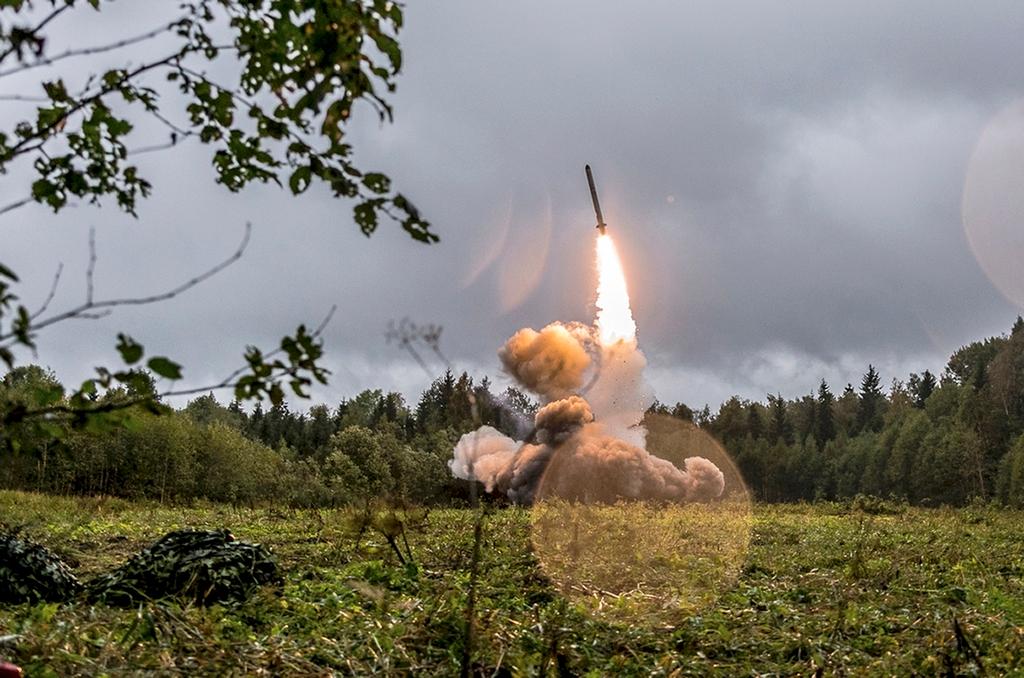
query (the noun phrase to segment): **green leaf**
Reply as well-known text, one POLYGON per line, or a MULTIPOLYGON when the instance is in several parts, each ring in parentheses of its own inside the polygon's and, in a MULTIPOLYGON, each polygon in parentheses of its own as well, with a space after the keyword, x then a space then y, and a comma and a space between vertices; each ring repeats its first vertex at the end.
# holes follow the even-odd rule
POLYGON ((50 385, 39 387, 35 389, 35 404, 40 407, 45 407, 60 401, 64 394, 63 386, 59 384, 50 385))
POLYGON ((353 209, 353 214, 356 222, 359 226, 364 235, 369 236, 375 231, 378 225, 378 218, 377 211, 382 206, 382 199, 370 199, 356 205, 353 209))
POLYGON ((147 365, 154 373, 162 377, 174 380, 182 378, 181 366, 165 357, 154 357, 148 361, 147 365))
POLYGON ((144 347, 126 335, 119 333, 117 348, 123 359, 126 364, 131 365, 137 362, 143 357, 144 351, 144 347))
POLYGON ((289 180, 289 186, 293 194, 297 195, 305 191, 310 184, 312 169, 308 166, 299 166, 292 174, 289 180))
POLYGON ((5 277, 15 282, 19 280, 17 276, 11 269, 0 263, 0 276, 5 277))
POLYGON ((391 181, 386 175, 376 172, 364 174, 363 181, 364 185, 373 192, 380 194, 387 193, 390 189, 391 181))

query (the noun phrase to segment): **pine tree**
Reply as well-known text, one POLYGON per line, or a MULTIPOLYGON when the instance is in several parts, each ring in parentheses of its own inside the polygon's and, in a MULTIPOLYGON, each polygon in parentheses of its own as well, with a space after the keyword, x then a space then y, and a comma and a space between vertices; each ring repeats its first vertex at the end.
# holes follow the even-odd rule
POLYGON ((826 444, 835 438, 836 430, 834 409, 835 398, 823 378, 818 388, 817 403, 817 413, 815 425, 815 437, 819 449, 823 449, 826 444))
POLYGON ((868 370, 862 379, 857 414, 854 428, 856 433, 868 431, 876 432, 881 429, 884 395, 880 386, 880 376, 873 366, 869 364, 868 370))
POLYGON ((673 407, 670 413, 671 416, 684 421, 693 422, 695 417, 693 410, 683 403, 678 401, 673 407))
POLYGON ((907 384, 914 402, 914 408, 923 409, 928 398, 935 389, 937 385, 937 381, 934 375, 930 371, 926 370, 919 376, 915 374, 911 375, 911 379, 907 384))
POLYGON ((651 405, 646 409, 646 414, 659 415, 669 415, 669 407, 657 399, 655 399, 651 405))
POLYGON ((764 424, 761 412, 761 406, 757 403, 749 403, 747 407, 747 430, 752 439, 756 440, 762 437, 764 432, 764 424))
POLYGON ((796 438, 798 442, 803 443, 809 436, 813 436, 816 430, 817 402, 813 392, 795 403, 795 423, 794 427, 797 434, 796 438))
POLYGON ((732 445, 744 438, 747 434, 746 419, 744 415, 744 405, 737 396, 733 396, 721 406, 709 431, 721 442, 732 449, 732 445))
POLYGON ((263 427, 263 421, 265 417, 262 407, 262 403, 258 400, 249 419, 244 433, 252 440, 261 440, 261 434, 263 427))
POLYGON ((769 441, 775 443, 782 442, 788 445, 793 443, 793 429, 788 417, 787 410, 787 404, 780 394, 774 395, 768 394, 769 407, 769 424, 768 435, 769 441))
POLYGON ((336 430, 330 411, 326 405, 319 404, 312 407, 309 412, 308 425, 308 450, 300 450, 301 454, 308 455, 323 450, 336 430))
POLYGON ((713 418, 708 404, 705 405, 696 415, 695 422, 700 428, 708 428, 712 422, 713 418))
POLYGON ((498 406, 494 396, 490 389, 491 383, 488 377, 484 376, 479 385, 474 388, 474 393, 479 419, 479 423, 485 425, 495 426, 499 423, 498 418, 499 417, 498 406))
POLYGON ((859 398, 852 385, 848 383, 844 389, 842 394, 837 399, 835 408, 837 435, 841 432, 849 436, 853 435, 854 433, 856 415, 859 408, 859 398))

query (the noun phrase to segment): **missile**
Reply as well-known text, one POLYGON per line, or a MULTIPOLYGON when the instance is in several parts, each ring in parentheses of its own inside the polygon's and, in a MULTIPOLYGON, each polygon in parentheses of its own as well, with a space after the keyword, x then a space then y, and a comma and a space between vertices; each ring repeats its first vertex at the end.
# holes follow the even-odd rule
POLYGON ((596 227, 603 236, 606 232, 606 225, 603 219, 596 188, 591 168, 588 163, 585 168, 588 183, 597 221, 596 227))

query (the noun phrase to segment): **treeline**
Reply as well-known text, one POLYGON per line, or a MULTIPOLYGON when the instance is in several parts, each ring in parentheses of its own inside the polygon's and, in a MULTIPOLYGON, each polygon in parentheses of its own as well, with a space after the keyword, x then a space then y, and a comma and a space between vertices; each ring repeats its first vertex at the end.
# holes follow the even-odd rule
MULTIPOLYGON (((910 375, 906 380, 894 379, 885 391, 879 373, 870 365, 857 388, 849 384, 837 395, 824 380, 815 392, 791 401, 771 394, 764 403, 731 398, 714 414, 707 408, 695 413, 680 404, 670 411, 708 431, 727 447, 755 496, 770 502, 846 498, 861 494, 895 498, 926 505, 960 505, 976 499, 993 500, 1017 507, 1024 507, 1024 320, 1018 317, 1009 335, 974 342, 953 353, 940 378, 928 371, 910 375)), ((657 404, 653 410, 669 414, 669 408, 657 404)))
MULTIPOLYGON (((225 407, 210 394, 194 399, 181 410, 156 414, 139 405, 125 409, 123 425, 77 428, 67 421, 0 433, 0 483, 1 487, 67 494, 101 494, 166 501, 210 500, 249 504, 279 502, 294 506, 333 506, 375 497, 421 504, 463 502, 469 497, 468 483, 451 477, 447 465, 459 436, 485 422, 512 435, 523 435, 536 404, 522 393, 511 388, 499 397, 492 393, 487 378, 477 385, 467 373, 457 377, 449 371, 430 385, 414 408, 407 405, 401 394, 368 390, 332 408, 318 404, 304 413, 293 412, 287 404, 245 411, 237 401, 225 407)), ((0 383, 0 412, 11 410, 60 385, 55 376, 36 365, 12 369, 0 383)), ((151 387, 138 392, 118 388, 106 394, 95 403, 130 402, 153 395, 151 387)))
MULTIPOLYGON (((468 375, 448 372, 433 382, 413 407, 399 394, 370 389, 335 406, 317 405, 304 412, 294 412, 285 404, 248 411, 236 402, 224 407, 211 394, 197 398, 180 410, 157 415, 139 407, 129 408, 125 425, 78 429, 66 420, 16 432, 0 430, 0 486, 60 493, 95 493, 176 501, 201 498, 238 503, 279 502, 294 506, 334 506, 374 496, 419 503, 458 503, 468 499, 469 485, 450 476, 447 465, 458 437, 486 423, 518 439, 527 434, 537 403, 513 387, 495 395, 487 378, 478 384, 468 375)), ((838 394, 823 380, 815 392, 793 400, 771 394, 764 403, 731 398, 716 411, 655 403, 648 412, 705 430, 727 447, 755 497, 765 501, 841 499, 863 494, 900 499, 919 504, 963 504, 977 499, 1024 507, 1024 320, 1018 318, 1009 334, 972 343, 953 353, 940 377, 928 371, 882 385, 882 376, 870 365, 857 388, 849 384, 838 394)), ((10 411, 37 393, 60 386, 54 375, 34 365, 11 370, 0 383, 0 411, 10 411)), ((114 389, 97 402, 136 398, 141 394, 114 389)))

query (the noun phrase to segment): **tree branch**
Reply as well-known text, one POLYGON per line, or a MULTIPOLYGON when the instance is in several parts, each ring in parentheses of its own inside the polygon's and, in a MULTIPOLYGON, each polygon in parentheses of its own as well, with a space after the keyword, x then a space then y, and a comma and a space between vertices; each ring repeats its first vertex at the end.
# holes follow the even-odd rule
MULTIPOLYGON (((94 407, 84 408, 63 404, 25 411, 19 414, 21 421, 52 415, 87 416, 123 410, 162 398, 184 396, 235 387, 238 379, 249 367, 245 366, 233 371, 220 382, 216 384, 179 390, 167 390, 148 397, 140 397, 98 404, 94 407)), ((311 339, 318 339, 332 319, 337 309, 333 304, 327 314, 310 335, 311 339)), ((284 352, 283 348, 279 347, 263 355, 266 359, 284 352)))
POLYGON ((44 313, 53 299, 59 284, 63 269, 63 264, 61 261, 58 265, 49 293, 40 307, 35 313, 31 314, 30 319, 34 319, 44 313))
MULTIPOLYGON (((218 383, 212 386, 198 387, 174 391, 161 392, 160 397, 166 397, 190 395, 228 388, 234 388, 237 384, 237 379, 250 367, 246 365, 235 370, 218 383)), ((319 338, 332 319, 337 309, 337 305, 332 305, 327 314, 310 335, 314 339, 319 338)), ((284 349, 279 347, 263 355, 264 359, 271 358, 282 353, 284 349)))
MULTIPOLYGON (((68 3, 54 10, 37 25, 26 33, 26 37, 31 36, 33 37, 48 24, 64 12, 72 8, 72 4, 68 3)), ((12 54, 18 50, 19 43, 12 43, 10 47, 2 53, 0 53, 0 64, 12 54)))
POLYGON ((94 276, 97 259, 95 243, 95 228, 90 226, 88 244, 89 242, 89 257, 86 274, 87 297, 86 306, 92 306, 94 297, 94 276))
POLYGON ((0 101, 20 101, 27 102, 42 103, 51 101, 49 97, 43 96, 24 95, 16 94, 0 94, 0 101))
POLYGON ((131 71, 125 73, 114 82, 104 85, 94 94, 86 96, 75 101, 61 117, 38 129, 11 147, 3 159, 5 163, 18 156, 41 147, 50 137, 51 133, 61 128, 65 125, 68 118, 110 93, 115 91, 127 82, 153 69, 168 65, 199 48, 183 48, 161 59, 140 66, 131 71), (38 141, 38 145, 30 145, 30 142, 38 141))
POLYGON ((175 21, 166 25, 131 38, 124 39, 116 42, 98 46, 70 49, 52 57, 45 57, 31 63, 24 64, 5 70, 0 71, 0 78, 19 73, 42 66, 46 66, 71 57, 92 55, 111 51, 142 42, 155 37, 176 27, 179 22, 175 21))
MULTIPOLYGON (((252 227, 250 223, 246 223, 243 239, 236 251, 226 259, 199 275, 165 292, 145 297, 130 297, 96 301, 94 297, 93 282, 95 267, 97 259, 96 255, 94 230, 90 230, 90 255, 86 278, 87 290, 86 301, 80 305, 32 324, 28 331, 32 335, 49 326, 71 319, 104 317, 113 307, 145 305, 171 299, 212 277, 241 258, 250 240, 252 227)), ((12 332, 0 335, 0 341, 6 341, 14 336, 12 332)))
POLYGON ((19 208, 33 201, 33 196, 27 197, 9 204, 0 209, 0 215, 2 215, 19 208))
POLYGON ((131 156, 168 149, 174 147, 184 138, 195 136, 197 134, 192 130, 183 128, 173 122, 154 109, 148 111, 160 122, 171 130, 170 142, 162 144, 156 144, 142 147, 128 151, 127 154, 131 156))

